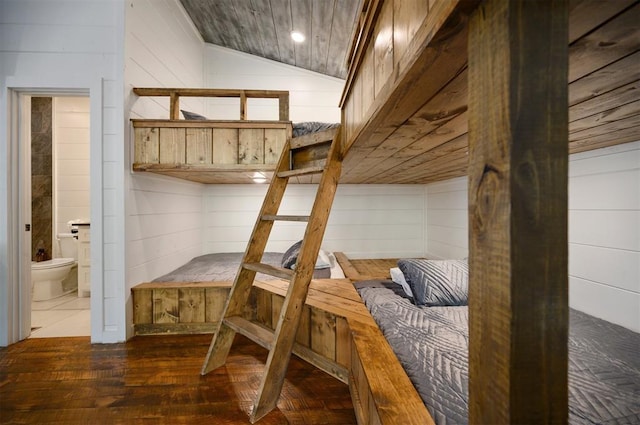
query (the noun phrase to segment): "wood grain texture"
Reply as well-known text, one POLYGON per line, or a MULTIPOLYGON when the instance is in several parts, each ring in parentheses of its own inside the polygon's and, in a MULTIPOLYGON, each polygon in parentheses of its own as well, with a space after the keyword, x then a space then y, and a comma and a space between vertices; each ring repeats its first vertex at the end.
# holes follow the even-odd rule
MULTIPOLYGON (((242 264, 259 263, 264 252, 273 225, 273 221, 260 220, 260 217, 267 215, 276 215, 283 197, 287 184, 287 179, 275 176, 271 181, 250 238, 247 248, 243 257, 242 264)), ((224 309, 223 318, 242 315, 248 300, 255 277, 256 272, 243 266, 237 274, 224 309)), ((206 374, 224 364, 232 343, 235 332, 223 323, 213 337, 202 368, 202 375, 206 374)), ((289 146, 285 145, 275 171, 283 171, 289 168, 289 146)), ((263 393, 262 384, 259 394, 263 393)), ((274 351, 270 351, 270 358, 274 351)), ((289 355, 292 350, 289 346, 289 355)))
MULTIPOLYGON (((359 423, 372 423, 369 418, 374 418, 374 423, 393 425, 400 423, 431 423, 427 411, 375 323, 349 279, 320 279, 311 281, 293 348, 294 354, 343 382, 350 381, 350 391, 359 423)), ((255 281, 248 304, 256 304, 256 313, 251 320, 273 330, 266 322, 277 323, 290 282, 276 280, 267 282, 255 281)), ((211 304, 209 298, 215 297, 215 301, 224 303, 231 282, 150 282, 138 285, 132 289, 134 301, 156 289, 162 288, 182 291, 192 289, 205 290, 208 310, 211 304)), ((220 307, 217 315, 207 313, 207 323, 182 323, 136 324, 136 333, 141 334, 163 333, 163 335, 176 334, 213 333, 217 327, 217 320, 223 315, 220 307)), ((273 335, 268 331, 259 341, 273 341, 273 335)), ((377 262, 380 260, 352 260, 360 262, 377 262)), ((239 320, 240 326, 246 327, 246 322, 239 320)), ((243 309, 252 312, 253 307, 243 309)), ((281 395, 279 403, 284 399, 281 395)), ((364 263, 357 263, 365 267, 364 263)))
MULTIPOLYGON (((322 240, 337 187, 341 170, 340 133, 339 133, 329 152, 326 166, 323 173, 305 232, 294 275, 287 293, 275 330, 274 342, 268 356, 265 373, 262 378, 258 397, 251 414, 251 419, 254 423, 275 407, 295 340, 298 327, 312 277, 315 263, 322 240)), ((288 161, 289 145, 284 150, 278 168, 283 168, 288 161)), ((261 254, 264 250, 264 241, 255 241, 257 248, 253 246, 255 240, 252 240, 247 250, 260 249, 261 254)), ((258 220, 256 228, 273 222, 258 220)), ((278 181, 274 180, 270 186, 269 192, 274 188, 278 189, 278 181)), ((267 211, 261 211, 258 218, 270 213, 267 211)), ((268 193, 264 205, 271 203, 268 193)), ((282 193, 278 191, 277 196, 282 197, 282 193)))
POLYGON ((264 129, 240 129, 238 137, 238 163, 243 164, 264 164, 264 152, 265 148, 264 133, 264 129))
POLYGON ((566 423, 568 419, 567 368, 568 303, 567 236, 567 177, 568 173, 567 114, 567 3, 562 1, 539 3, 490 0, 479 7, 471 20, 469 42, 469 221, 470 225, 469 354, 469 419, 471 423, 566 423))
MULTIPOLYGON (((405 39, 405 31, 411 31, 426 11, 418 9, 428 2, 417 5, 405 0, 394 5, 394 70, 387 82, 375 81, 383 86, 375 97, 370 92, 373 83, 374 59, 367 59, 377 40, 374 32, 364 32, 361 37, 353 42, 361 52, 354 57, 343 98, 342 109, 347 148, 343 168, 342 183, 427 183, 468 174, 464 162, 467 157, 467 143, 460 137, 468 132, 467 118, 461 116, 467 109, 466 39, 466 15, 473 5, 469 2, 433 2, 421 25, 416 26, 413 38, 405 39), (407 21, 409 14, 414 21, 407 21)), ((572 127, 570 152, 578 152, 632 141, 637 115, 627 104, 640 100, 637 90, 632 87, 640 80, 640 26, 637 18, 639 4, 635 1, 605 2, 589 0, 571 0, 568 29, 570 33, 569 60, 569 99, 572 127), (573 128, 580 126, 578 135, 573 128)), ((374 18, 372 26, 380 23, 374 18)))
POLYGON ((245 0, 230 3, 218 1, 206 2, 195 0, 180 0, 203 38, 207 42, 285 63, 324 74, 342 78, 346 75, 346 57, 349 46, 349 38, 352 33, 360 1, 354 0, 245 0), (291 40, 290 33, 293 29, 303 32, 308 40, 304 43, 296 44, 291 40))
POLYGON ((134 133, 135 148, 134 155, 134 163, 159 163, 159 133, 158 129, 152 128, 135 128, 134 133))
MULTIPOLYGON (((126 343, 108 344, 91 344, 88 338, 51 338, 29 339, 0 349, 0 367, 3 383, 0 387, 0 420, 4 423, 39 424, 100 424, 185 423, 248 424, 247 416, 258 384, 256 377, 263 372, 267 351, 239 335, 230 353, 225 368, 214 374, 201 377, 198 371, 211 336, 205 335, 162 336, 134 337, 126 343), (39 365, 36 373, 33 365, 39 365)), ((260 424, 271 425, 317 423, 344 425, 356 423, 348 386, 294 356, 290 363, 277 409, 263 418, 260 424)))
POLYGON ((212 129, 204 128, 186 128, 186 164, 200 164, 207 165, 212 163, 212 129))
POLYGON ((212 164, 238 164, 238 133, 239 129, 235 128, 214 128, 212 131, 212 150, 213 148, 212 157, 212 164))
POLYGON ((168 164, 182 164, 186 163, 186 131, 182 128, 162 128, 157 130, 159 131, 159 163, 168 164))

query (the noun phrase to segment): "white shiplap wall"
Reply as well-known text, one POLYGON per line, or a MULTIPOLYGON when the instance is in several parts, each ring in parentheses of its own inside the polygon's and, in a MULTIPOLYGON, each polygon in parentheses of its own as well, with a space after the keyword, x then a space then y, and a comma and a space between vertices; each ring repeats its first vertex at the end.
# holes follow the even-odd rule
MULTIPOLYGON (((53 104, 54 183, 54 226, 53 230, 54 240, 57 234, 70 232, 67 225, 68 220, 82 219, 86 221, 90 221, 90 110, 89 97, 53 97, 53 104)), ((54 256, 60 256, 59 247, 54 243, 54 256)))
POLYGON ((569 166, 569 242, 570 304, 575 308, 640 332, 640 141, 578 154, 571 156, 569 166))
MULTIPOLYGON (((202 233, 202 197, 203 185, 180 180, 140 173, 126 172, 126 184, 128 190, 126 227, 127 231, 126 264, 127 323, 132 324, 132 307, 129 293, 132 286, 152 279, 169 271, 201 253, 203 242, 202 233)), ((203 87, 203 54, 204 44, 179 2, 175 0, 129 0, 126 10, 125 65, 125 101, 130 107, 129 118, 168 118, 168 99, 156 98, 139 98, 130 91, 134 87, 203 87)), ((128 168, 130 169, 132 150, 132 130, 128 128, 125 141, 128 168)), ((181 101, 183 108, 202 109, 202 102, 188 98, 181 101)), ((130 336, 132 327, 128 326, 127 331, 130 336)))
MULTIPOLYGON (((290 95, 290 119, 295 122, 305 121, 340 122, 340 112, 338 105, 345 81, 277 62, 213 45, 207 43, 205 51, 205 82, 207 87, 216 88, 278 90, 288 90, 290 95)), ((209 119, 239 119, 239 101, 234 99, 219 99, 207 102, 204 113, 209 119)), ((247 109, 248 119, 278 119, 277 100, 269 100, 249 99, 247 109)))
POLYGON ((426 258, 442 259, 447 258, 465 258, 468 254, 468 226, 467 213, 468 207, 467 190, 468 186, 466 177, 462 177, 426 185, 426 258))
MULTIPOLYGON (((342 185, 338 188, 322 246, 327 251, 342 251, 352 258, 379 258, 404 256, 408 257, 421 256, 424 251, 424 188, 420 185, 342 185)), ((205 252, 244 252, 267 189, 266 185, 214 185, 206 187, 205 252)), ((313 203, 316 191, 316 185, 292 185, 288 186, 279 214, 305 215, 309 213, 313 203)), ((303 237, 304 224, 278 222, 274 225, 267 250, 283 252, 292 244, 303 237)))
MULTIPOLYGON (((8 100, 9 90, 42 93, 46 90, 57 92, 79 91, 91 95, 91 177, 92 221, 93 229, 97 229, 92 238, 92 288, 99 287, 100 291, 92 292, 92 340, 97 343, 124 340, 123 282, 118 254, 123 257, 124 233, 122 224, 124 191, 121 179, 105 170, 111 166, 113 170, 124 170, 124 157, 116 154, 123 138, 122 49, 124 25, 124 3, 108 0, 73 1, 51 0, 1 0, 0 5, 0 118, 0 134, 7 135, 8 100), (110 237, 103 246, 103 234, 110 237)), ((0 346, 16 340, 9 326, 19 317, 15 311, 15 293, 8 288, 16 283, 4 275, 0 275, 0 346)), ((0 210, 17 207, 9 204, 8 195, 10 182, 3 171, 0 175, 0 210)), ((0 137, 0 170, 7 170, 12 151, 6 137, 0 137)), ((0 247, 7 247, 9 242, 7 215, 0 215, 0 247)), ((0 274, 4 274, 13 259, 7 249, 0 249, 0 274)))
MULTIPOLYGON (((640 332, 640 141, 596 150, 570 156, 569 171, 569 275, 570 305, 577 309, 640 332)), ((426 187, 427 205, 427 255, 437 258, 457 258, 466 256, 468 252, 467 231, 467 186, 466 177, 432 184, 426 187)))

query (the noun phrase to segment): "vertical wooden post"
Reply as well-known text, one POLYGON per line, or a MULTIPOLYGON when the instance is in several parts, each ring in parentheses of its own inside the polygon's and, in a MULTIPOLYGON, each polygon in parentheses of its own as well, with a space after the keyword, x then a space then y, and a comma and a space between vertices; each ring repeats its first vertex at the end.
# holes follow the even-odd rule
POLYGON ((246 116, 247 100, 246 94, 244 90, 240 91, 240 120, 246 120, 246 116))
POLYGON ((475 11, 470 23, 469 46, 469 158, 470 298, 469 302, 470 350, 469 396, 470 423, 566 423, 568 419, 567 358, 568 313, 567 236, 568 103, 567 96, 568 55, 568 9, 565 1, 525 1, 487 0, 475 11))
POLYGON ((287 91, 285 94, 281 94, 279 97, 279 120, 282 121, 289 121, 289 94, 287 91))
POLYGON ((177 92, 173 91, 170 94, 170 119, 175 120, 181 119, 180 118, 179 95, 177 92))

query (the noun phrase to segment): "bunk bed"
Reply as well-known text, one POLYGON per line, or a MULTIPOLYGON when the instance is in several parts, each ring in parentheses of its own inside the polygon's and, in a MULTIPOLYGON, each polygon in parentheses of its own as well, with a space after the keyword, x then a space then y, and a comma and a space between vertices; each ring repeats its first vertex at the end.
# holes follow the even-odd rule
MULTIPOLYGON (((367 259, 351 260, 341 253, 336 253, 344 269, 393 350, 436 423, 468 423, 468 306, 449 303, 430 302, 428 306, 414 302, 411 290, 407 293, 399 279, 391 280, 389 271, 400 263, 405 269, 436 272, 428 276, 429 280, 445 280, 451 289, 458 283, 465 288, 468 284, 468 271, 464 260, 367 259), (464 273, 444 273, 446 265, 460 268, 464 273)), ((602 423, 635 423, 640 417, 640 359, 636 354, 640 346, 640 334, 576 310, 570 310, 569 357, 569 423, 583 424, 602 423)), ((410 285, 413 289, 416 283, 409 279, 410 285)), ((420 274, 419 278, 427 278, 426 274, 420 274)))
MULTIPOLYGON (((470 423, 543 423, 568 421, 567 346, 569 316, 567 284, 567 154, 638 140, 639 122, 640 4, 636 1, 606 2, 576 0, 567 2, 449 1, 412 2, 364 0, 349 59, 349 72, 341 101, 344 157, 341 183, 427 183, 468 175, 469 187, 469 264, 471 271, 468 314, 469 400, 468 418, 470 423)), ((374 404, 385 405, 384 397, 374 397, 374 404)), ((412 418, 397 418, 397 423, 411 423, 412 418)))
MULTIPOLYGON (((567 299, 567 154, 638 140, 640 110, 638 92, 640 51, 639 2, 632 0, 609 2, 574 0, 567 2, 524 2, 459 0, 403 1, 364 0, 353 40, 342 103, 341 141, 344 158, 340 183, 425 183, 468 175, 470 228, 469 349, 469 418, 472 423, 565 422, 569 419, 567 375, 569 311, 567 299)), ((364 303, 354 297, 348 282, 313 282, 307 300, 311 320, 329 316, 331 320, 314 322, 323 330, 313 344, 304 335, 297 353, 350 385, 358 423, 430 423, 434 422, 371 316, 362 310, 364 303), (314 346, 327 355, 308 354, 307 347, 314 346)), ((194 181, 231 183, 248 181, 246 164, 162 166, 141 147, 133 170, 157 172, 194 181)), ((257 285, 257 294, 248 314, 263 326, 271 325, 287 286, 277 281, 257 285)), ((269 164, 250 164, 269 175, 269 164)), ((172 100, 172 121, 177 120, 177 100, 172 100)), ((280 128, 291 137, 287 121, 280 128)), ((303 325, 303 334, 316 327, 303 325)), ((147 124, 134 122, 134 128, 143 128, 147 124)), ((201 124, 187 123, 182 129, 201 124)))

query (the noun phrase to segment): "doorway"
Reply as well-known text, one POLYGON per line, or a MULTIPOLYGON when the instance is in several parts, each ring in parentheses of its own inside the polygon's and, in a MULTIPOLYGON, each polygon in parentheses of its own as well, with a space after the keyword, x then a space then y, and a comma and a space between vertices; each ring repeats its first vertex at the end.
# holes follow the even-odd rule
MULTIPOLYGON (((32 300, 33 296, 32 265, 42 233, 33 242, 32 233, 33 216, 52 216, 47 221, 51 223, 45 234, 51 235, 43 239, 51 249, 48 255, 53 257, 61 255, 57 244, 57 234, 54 240, 54 188, 55 176, 53 172, 55 151, 53 143, 54 135, 53 99, 58 98, 75 97, 83 99, 87 110, 83 112, 89 118, 89 89, 15 89, 9 91, 9 150, 11 159, 9 163, 9 193, 7 211, 10 225, 7 243, 9 256, 8 261, 9 279, 6 283, 8 308, 10 313, 8 327, 8 343, 15 342, 30 336, 32 325, 32 300), (42 170, 38 170, 40 177, 32 180, 32 117, 35 122, 33 128, 51 127, 49 136, 36 135, 33 137, 49 139, 35 148, 50 152, 37 160, 41 163, 50 168, 48 193, 50 208, 38 202, 34 212, 32 193, 32 184, 41 185, 43 178, 42 170), (49 97, 51 106, 46 118, 32 115, 32 99, 49 97), (48 125, 42 125, 42 121, 48 121, 48 125)), ((92 136, 85 141, 89 147, 92 136)), ((87 299, 87 308, 86 317, 90 316, 87 299)), ((58 319, 65 313, 56 313, 58 319)), ((88 159, 84 168, 89 170, 88 159)), ((44 327, 35 323, 37 328, 44 327)), ((89 319, 88 328, 92 327, 89 319)), ((47 336, 64 336, 60 334, 47 336)))
POLYGON ((44 338, 48 337, 91 336, 90 291, 87 285, 85 271, 90 260, 83 258, 82 241, 90 231, 90 104, 88 96, 55 95, 51 96, 30 96, 30 127, 23 130, 30 134, 31 162, 31 173, 25 171, 25 183, 31 177, 31 217, 25 217, 31 224, 31 256, 32 266, 31 332, 30 337, 44 338))

